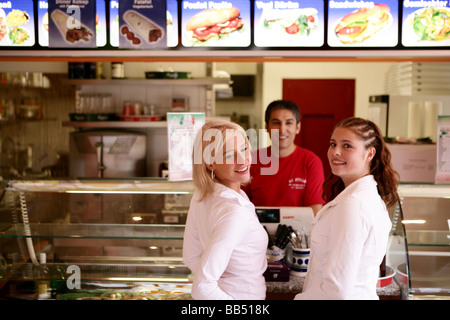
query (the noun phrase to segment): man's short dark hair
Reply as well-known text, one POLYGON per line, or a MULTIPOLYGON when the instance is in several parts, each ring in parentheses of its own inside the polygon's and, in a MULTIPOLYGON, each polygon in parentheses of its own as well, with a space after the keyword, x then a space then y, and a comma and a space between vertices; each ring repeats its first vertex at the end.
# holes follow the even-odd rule
POLYGON ((300 121, 300 108, 293 101, 287 100, 275 100, 270 103, 267 108, 265 112, 265 122, 268 126, 270 119, 272 110, 276 110, 283 109, 290 110, 294 115, 296 119, 296 121, 297 125, 300 121))

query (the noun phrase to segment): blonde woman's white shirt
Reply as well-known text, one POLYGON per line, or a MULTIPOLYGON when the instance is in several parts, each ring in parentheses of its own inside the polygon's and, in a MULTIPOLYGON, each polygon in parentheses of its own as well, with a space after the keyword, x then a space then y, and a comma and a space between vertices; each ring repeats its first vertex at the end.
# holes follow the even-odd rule
POLYGON ((372 175, 369 175, 359 179, 348 186, 334 199, 322 208, 312 222, 311 231, 311 253, 307 276, 301 293, 296 295, 295 300, 306 299, 377 299, 376 286, 379 275, 379 267, 386 252, 391 223, 385 204, 377 192, 377 184, 372 175))
POLYGON ((219 183, 215 183, 213 194, 198 202, 199 194, 195 191, 191 201, 186 224, 183 247, 183 260, 194 274, 191 296, 195 299, 204 300, 223 300, 227 299, 252 300, 265 300, 266 286, 263 274, 267 267, 266 253, 268 237, 257 217, 254 206, 243 191, 239 193, 219 183))

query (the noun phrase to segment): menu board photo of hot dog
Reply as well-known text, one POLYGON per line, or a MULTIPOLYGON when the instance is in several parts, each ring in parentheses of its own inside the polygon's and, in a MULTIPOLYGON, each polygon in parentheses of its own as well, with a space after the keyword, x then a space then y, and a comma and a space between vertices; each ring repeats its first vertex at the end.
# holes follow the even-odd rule
POLYGON ((33 4, 33 0, 13 1, 0 0, 0 46, 33 46, 35 42, 34 23, 33 4))
POLYGON ((250 1, 246 0, 214 1, 183 0, 181 10, 181 21, 182 45, 186 47, 248 47, 251 42, 250 1))
POLYGON ((291 1, 255 0, 254 5, 255 18, 254 21, 254 42, 256 46, 261 47, 319 47, 323 45, 324 41, 324 2, 315 0, 299 1, 291 1))
POLYGON ((332 47, 395 47, 398 43, 398 0, 385 0, 375 3, 371 1, 366 1, 332 0, 328 2, 329 9, 328 20, 328 29, 327 33, 328 39, 328 45, 332 47))
POLYGON ((449 1, 436 1, 432 3, 429 1, 403 1, 402 45, 409 47, 423 47, 427 46, 432 47, 437 47, 450 46, 450 6, 449 1))
POLYGON ((162 48, 167 47, 166 22, 166 0, 141 1, 135 0, 125 0, 120 2, 118 19, 119 25, 119 48, 141 49, 162 48))

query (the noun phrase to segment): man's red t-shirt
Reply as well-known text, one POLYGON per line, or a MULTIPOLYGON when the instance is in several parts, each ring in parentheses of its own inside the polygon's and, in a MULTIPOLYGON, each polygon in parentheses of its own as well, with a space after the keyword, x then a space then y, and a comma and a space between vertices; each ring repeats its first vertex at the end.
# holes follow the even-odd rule
POLYGON ((310 206, 316 204, 324 204, 322 197, 322 186, 324 182, 324 174, 322 162, 318 156, 312 152, 306 149, 297 146, 295 151, 287 157, 283 158, 279 158, 279 164, 276 174, 268 175, 266 171, 273 171, 274 163, 267 163, 270 155, 270 147, 258 150, 252 153, 252 163, 250 171, 252 179, 250 184, 248 184, 242 188, 247 194, 252 202, 255 206, 310 206))

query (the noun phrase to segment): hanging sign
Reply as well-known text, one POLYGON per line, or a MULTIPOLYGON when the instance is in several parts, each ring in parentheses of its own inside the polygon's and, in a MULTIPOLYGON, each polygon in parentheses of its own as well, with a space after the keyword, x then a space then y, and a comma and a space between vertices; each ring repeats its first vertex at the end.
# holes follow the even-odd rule
POLYGON ((319 47, 323 45, 324 41, 324 1, 308 0, 304 1, 298 0, 281 1, 263 0, 255 0, 254 4, 255 20, 254 27, 255 45, 259 47, 319 47))
POLYGON ((48 0, 48 7, 49 47, 68 48, 92 48, 96 47, 96 0, 48 0))
POLYGON ((398 43, 398 0, 382 0, 375 2, 371 1, 355 0, 351 1, 347 0, 330 0, 328 3, 328 28, 327 33, 329 47, 395 47, 398 43))
POLYGON ((192 180, 192 171, 193 167, 192 158, 194 142, 195 136, 201 129, 205 122, 205 113, 193 113, 175 112, 173 113, 167 113, 168 137, 168 143, 169 171, 168 180, 172 181, 181 180, 192 180))
POLYGON ((119 29, 119 48, 125 48, 140 49, 163 48, 167 47, 167 35, 166 0, 121 0, 119 3, 119 13, 118 17, 119 29))
POLYGON ((0 0, 0 47, 7 46, 24 46, 22 47, 33 46, 35 43, 34 21, 33 0, 24 0, 20 1, 8 0, 0 0))

